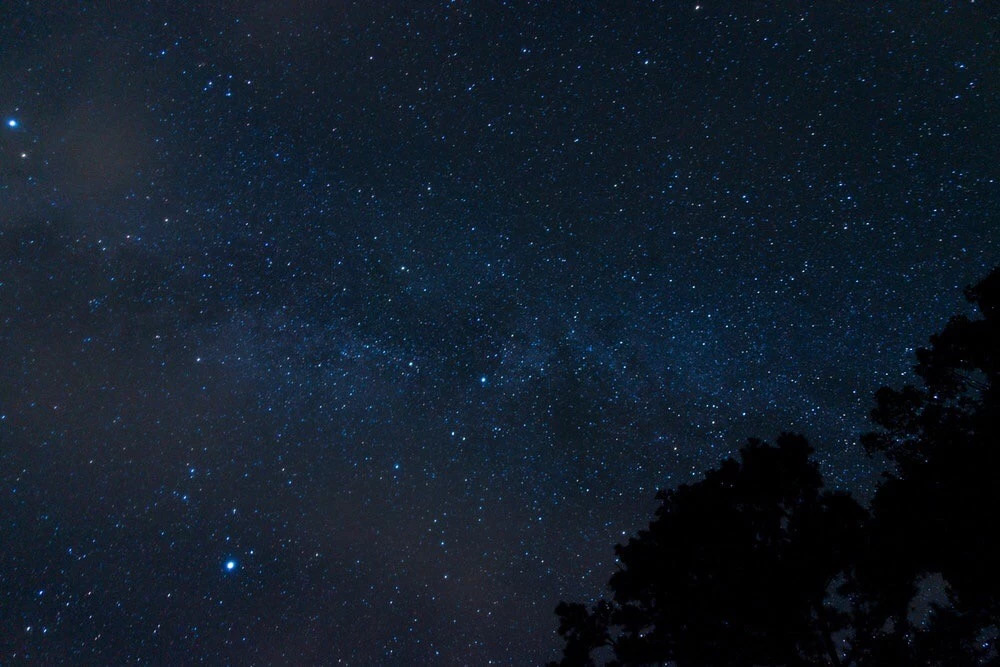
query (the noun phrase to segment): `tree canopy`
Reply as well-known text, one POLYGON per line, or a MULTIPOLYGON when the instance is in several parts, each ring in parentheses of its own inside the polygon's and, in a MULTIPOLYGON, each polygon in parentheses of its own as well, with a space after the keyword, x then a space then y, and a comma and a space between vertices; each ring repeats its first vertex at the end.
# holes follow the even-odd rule
POLYGON ((867 509, 846 493, 825 490, 809 444, 801 435, 783 434, 771 445, 754 439, 697 483, 658 493, 661 503, 648 527, 615 549, 620 568, 609 578, 610 597, 591 606, 562 602, 556 610, 565 644, 561 665, 633 664, 720 665, 780 665, 987 664, 1000 658, 994 645, 1000 623, 1000 543, 993 514, 1000 506, 1000 487, 995 482, 1000 446, 1000 267, 966 293, 980 316, 956 316, 917 353, 916 375, 921 385, 879 389, 871 416, 876 429, 860 438, 868 453, 883 454, 891 465, 867 509), (913 602, 929 581, 939 581, 946 598, 919 615, 913 602))

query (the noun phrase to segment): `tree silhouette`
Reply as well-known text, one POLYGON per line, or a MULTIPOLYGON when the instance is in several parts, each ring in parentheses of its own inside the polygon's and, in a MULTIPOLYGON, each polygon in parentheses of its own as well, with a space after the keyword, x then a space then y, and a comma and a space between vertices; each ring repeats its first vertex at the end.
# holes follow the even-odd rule
POLYGON ((922 385, 879 389, 872 418, 879 429, 861 438, 868 451, 884 453, 896 467, 879 488, 872 502, 871 541, 857 568, 862 603, 857 619, 874 631, 859 634, 859 648, 877 652, 895 641, 897 653, 912 661, 930 664, 974 664, 999 658, 993 644, 1000 621, 1000 546, 995 515, 1000 506, 1000 486, 997 481, 1000 462, 1000 266, 977 285, 966 290, 967 299, 978 307, 981 317, 954 316, 941 333, 932 337, 929 347, 918 350, 915 371, 922 385), (934 605, 929 621, 921 625, 911 618, 909 608, 922 576, 940 574, 947 586, 948 605, 934 605))
POLYGON ((1000 636, 1000 544, 995 516, 1000 504, 1000 322, 1000 266, 966 294, 981 316, 957 316, 917 354, 916 373, 922 385, 879 389, 872 418, 878 430, 861 437, 867 452, 883 454, 894 467, 876 491, 869 514, 847 494, 825 492, 808 443, 801 436, 782 434, 774 447, 755 440, 699 482, 657 495, 662 502, 648 528, 616 548, 620 568, 608 582, 613 597, 594 606, 562 602, 556 609, 565 643, 561 665, 592 665, 602 656, 612 665, 667 663, 679 665, 967 665, 1000 664, 995 644, 1000 636), (943 590, 944 601, 931 603, 924 593, 935 586, 943 590))
POLYGON ((860 536, 865 511, 846 494, 822 492, 822 478, 809 457, 812 450, 803 437, 783 433, 772 447, 754 440, 740 451, 740 461, 728 459, 701 482, 658 494, 662 503, 649 527, 616 549, 621 568, 610 579, 613 601, 601 601, 589 610, 580 604, 559 604, 560 632, 567 640, 561 665, 590 665, 593 650, 608 646, 619 664, 641 664, 672 661, 679 665, 783 665, 840 664, 832 636, 844 627, 848 617, 829 603, 828 595, 860 536))

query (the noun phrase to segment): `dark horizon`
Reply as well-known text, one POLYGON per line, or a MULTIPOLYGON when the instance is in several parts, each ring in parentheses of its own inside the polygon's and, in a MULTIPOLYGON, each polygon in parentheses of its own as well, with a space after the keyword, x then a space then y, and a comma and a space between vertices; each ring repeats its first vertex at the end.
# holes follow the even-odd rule
POLYGON ((328 3, 299 0, 183 9, 159 1, 110 6, 14 2, 0 7, 0 506, 1 661, 153 662, 176 658, 275 664, 537 664, 558 657, 556 603, 600 597, 614 565, 613 546, 647 523, 658 491, 696 480, 752 438, 801 431, 811 441, 827 485, 869 497, 884 467, 859 444, 877 387, 912 382, 913 351, 967 305, 962 292, 1000 263, 996 41, 1000 15, 985 2, 804 7, 762 2, 739 10, 709 2, 603 5, 573 11, 529 3, 328 3))

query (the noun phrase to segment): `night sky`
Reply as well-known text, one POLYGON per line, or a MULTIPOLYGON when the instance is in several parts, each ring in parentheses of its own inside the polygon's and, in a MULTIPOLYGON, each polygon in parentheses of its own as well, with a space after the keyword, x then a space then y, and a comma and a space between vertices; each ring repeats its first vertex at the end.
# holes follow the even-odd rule
POLYGON ((869 493, 880 469, 856 444, 877 386, 905 382, 915 348, 964 306, 961 290, 1000 263, 999 11, 992 2, 636 2, 632 3, 396 2, 277 2, 4 2, 0 18, 0 661, 281 664, 532 664, 557 657, 556 602, 598 597, 614 567, 612 545, 648 522, 656 490, 696 479, 749 438, 797 429, 811 438, 829 484, 869 493))

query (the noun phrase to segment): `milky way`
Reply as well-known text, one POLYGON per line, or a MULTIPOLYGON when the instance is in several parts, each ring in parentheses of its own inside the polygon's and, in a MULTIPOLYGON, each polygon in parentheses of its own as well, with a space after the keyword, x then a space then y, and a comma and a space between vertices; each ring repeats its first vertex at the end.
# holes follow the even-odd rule
POLYGON ((796 429, 811 438, 829 484, 866 493, 879 471, 856 444, 876 387, 906 381, 913 350, 963 306, 961 290, 999 262, 997 11, 987 1, 855 4, 633 2, 584 7, 510 2, 352 3, 301 1, 184 8, 174 3, 5 3, 0 12, 0 216, 0 662, 311 664, 530 664, 556 657, 556 601, 597 597, 614 566, 612 545, 647 522, 656 490, 695 479, 750 438, 796 429))

